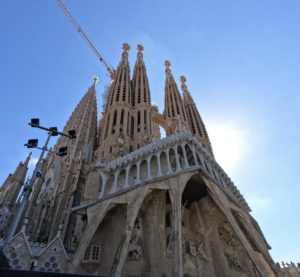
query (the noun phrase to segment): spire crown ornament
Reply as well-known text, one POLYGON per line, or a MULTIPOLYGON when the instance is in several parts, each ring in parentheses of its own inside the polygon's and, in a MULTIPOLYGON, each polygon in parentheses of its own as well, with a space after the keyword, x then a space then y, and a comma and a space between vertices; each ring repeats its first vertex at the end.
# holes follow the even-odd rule
POLYGON ((131 48, 129 44, 125 42, 125 43, 122 44, 122 48, 124 51, 125 52, 129 53, 127 52, 129 52, 131 48))
POLYGON ((123 54, 122 52, 122 57, 123 59, 127 59, 128 57, 128 52, 129 52, 131 48, 129 44, 125 42, 125 43, 122 44, 123 54))
POLYGON ((171 70, 170 68, 171 66, 171 62, 168 60, 166 60, 164 64, 166 68, 165 71, 168 76, 172 75, 171 74, 171 70))
POLYGON ((187 86, 186 83, 187 80, 185 76, 182 75, 180 76, 181 88, 183 92, 188 92, 187 86))
POLYGON ((94 75, 93 78, 93 84, 94 88, 95 86, 99 81, 99 77, 96 75, 94 75))
POLYGON ((137 57, 141 59, 143 57, 143 53, 144 49, 143 45, 139 44, 137 46, 138 54, 137 52, 137 57))

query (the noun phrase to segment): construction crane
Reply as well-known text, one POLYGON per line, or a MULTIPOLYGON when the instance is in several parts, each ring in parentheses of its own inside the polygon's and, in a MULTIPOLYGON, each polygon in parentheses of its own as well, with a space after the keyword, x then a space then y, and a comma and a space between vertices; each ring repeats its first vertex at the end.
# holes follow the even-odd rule
POLYGON ((101 63, 103 64, 106 70, 110 76, 111 80, 114 80, 115 78, 116 72, 114 68, 106 62, 104 58, 99 52, 77 22, 69 11, 66 7, 61 0, 55 0, 58 5, 61 9, 81 36, 88 45, 92 51, 96 56, 101 63))

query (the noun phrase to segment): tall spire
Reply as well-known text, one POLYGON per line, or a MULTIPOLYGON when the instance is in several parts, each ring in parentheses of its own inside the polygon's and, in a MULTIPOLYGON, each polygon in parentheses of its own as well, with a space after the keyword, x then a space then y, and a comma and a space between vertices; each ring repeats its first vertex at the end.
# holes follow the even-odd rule
POLYGON ((59 138, 54 148, 55 153, 61 147, 67 146, 68 154, 63 157, 59 157, 51 153, 42 170, 42 181, 34 186, 34 193, 32 197, 32 202, 27 209, 27 213, 30 217, 30 223, 28 227, 31 239, 42 242, 46 242, 55 236, 62 219, 64 222, 64 230, 66 230, 69 221, 70 211, 74 201, 80 201, 77 196, 78 192, 83 190, 83 186, 82 181, 85 177, 83 165, 94 160, 94 148, 96 140, 97 122, 97 110, 96 99, 95 82, 93 82, 76 107, 65 126, 63 132, 67 134, 69 130, 76 130, 76 139, 72 140, 63 136, 59 138), (32 206, 36 207, 32 210, 32 206))
POLYGON ((184 76, 180 76, 181 86, 181 88, 183 92, 183 97, 185 108, 187 112, 188 124, 189 122, 190 129, 194 136, 196 136, 200 142, 202 142, 209 152, 213 155, 213 153, 211 145, 207 131, 204 123, 202 119, 195 103, 190 93, 187 88, 186 81, 187 81, 185 77, 184 76))
POLYGON ((135 119, 134 126, 134 133, 133 135, 135 140, 133 144, 134 149, 138 148, 152 141, 152 137, 151 135, 152 131, 151 108, 151 98, 149 84, 145 65, 143 59, 143 52, 144 48, 140 43, 137 46, 138 53, 137 54, 137 59, 135 64, 132 82, 132 105, 134 109, 133 114, 135 119))
POLYGON ((112 104, 125 103, 130 104, 131 100, 130 95, 131 97, 130 76, 130 71, 128 59, 128 54, 130 50, 130 47, 128 43, 123 43, 122 47, 123 51, 121 60, 116 71, 116 78, 114 82, 112 84, 109 97, 109 102, 108 102, 106 107, 114 105, 112 104))
POLYGON ((0 206, 5 206, 11 209, 15 204, 25 180, 28 168, 29 163, 31 156, 31 152, 26 159, 24 163, 20 162, 16 169, 14 173, 9 175, 3 184, 0 188, 0 206))
POLYGON ((180 120, 187 123, 187 117, 185 108, 182 97, 179 91, 170 69, 171 64, 169 60, 165 61, 165 65, 166 69, 165 70, 166 74, 165 87, 165 109, 164 114, 168 117, 175 119, 180 120))
POLYGON ((132 118, 131 113, 132 104, 131 97, 131 90, 130 71, 128 59, 128 54, 130 47, 128 43, 123 43, 122 47, 123 51, 121 60, 116 71, 116 79, 111 85, 109 90, 108 99, 104 113, 101 121, 101 136, 99 141, 100 145, 97 152, 97 157, 102 161, 109 161, 121 155, 127 154, 130 150, 131 131, 134 126, 131 119, 132 118))

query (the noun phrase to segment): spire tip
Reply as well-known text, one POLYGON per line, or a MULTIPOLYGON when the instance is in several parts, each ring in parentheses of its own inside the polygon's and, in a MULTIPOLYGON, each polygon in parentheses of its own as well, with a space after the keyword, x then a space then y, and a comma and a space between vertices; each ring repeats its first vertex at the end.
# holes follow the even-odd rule
POLYGON ((94 88, 95 86, 99 81, 99 77, 96 75, 94 75, 93 78, 93 84, 94 88))
POLYGON ((127 54, 130 50, 130 45, 129 44, 125 42, 125 43, 122 44, 122 49, 125 51, 123 52, 127 52, 127 54))
POLYGON ((182 75, 180 76, 181 88, 183 92, 188 92, 187 86, 186 83, 187 80, 185 76, 182 75))
POLYGON ((166 69, 170 69, 171 63, 169 60, 166 60, 164 64, 166 68, 166 69))

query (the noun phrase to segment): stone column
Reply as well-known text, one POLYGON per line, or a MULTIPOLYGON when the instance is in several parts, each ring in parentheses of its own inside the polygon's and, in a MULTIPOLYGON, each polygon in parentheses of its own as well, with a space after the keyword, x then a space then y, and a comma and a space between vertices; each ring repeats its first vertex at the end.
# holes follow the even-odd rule
POLYGON ((111 276, 118 277, 122 276, 122 270, 126 260, 128 252, 128 249, 135 221, 139 211, 142 203, 146 194, 146 191, 142 191, 144 192, 138 194, 134 197, 135 201, 131 202, 128 206, 127 211, 127 215, 125 231, 122 237, 117 253, 115 257, 114 262, 112 267, 111 276))
POLYGON ((175 151, 176 165, 176 172, 180 171, 181 169, 180 163, 178 155, 178 151, 177 150, 178 150, 176 146, 175 150, 176 148, 176 151, 174 150, 175 151))
POLYGON ((128 184, 129 174, 130 166, 128 166, 127 165, 126 170, 125 184, 124 188, 125 190, 128 186, 128 184))
POLYGON ((199 164, 198 163, 196 152, 195 147, 193 144, 191 148, 195 162, 195 165, 199 164))
POLYGON ((158 169, 158 177, 161 177, 162 176, 161 167, 160 157, 160 153, 159 153, 157 154, 156 154, 158 169))
POLYGON ((147 158, 147 180, 151 180, 152 176, 151 175, 151 157, 153 156, 151 156, 147 158))
MULTIPOLYGON (((189 163, 188 162, 186 153, 185 149, 184 144, 181 145, 183 151, 184 161, 185 163, 185 167, 183 168, 188 168, 189 167, 189 163)), ((195 165, 197 162, 197 160, 195 160, 195 165)))
POLYGON ((107 175, 101 174, 102 184, 102 189, 99 195, 99 197, 100 199, 104 197, 104 194, 106 189, 107 179, 107 175))
POLYGON ((118 178, 120 172, 121 171, 117 170, 114 175, 114 183, 111 191, 110 194, 115 193, 117 188, 117 184, 118 178))
POLYGON ((141 161, 139 160, 136 165, 137 169, 136 183, 135 181, 136 184, 140 184, 141 183, 140 176, 140 167, 141 161))
POLYGON ((172 276, 175 277, 182 277, 182 239, 181 220, 182 222, 181 213, 181 192, 179 183, 174 185, 169 192, 172 206, 172 276))
POLYGON ((168 174, 171 174, 172 172, 170 161, 169 152, 170 149, 167 149, 166 151, 166 155, 168 170, 168 174))

